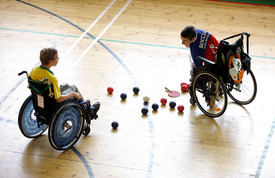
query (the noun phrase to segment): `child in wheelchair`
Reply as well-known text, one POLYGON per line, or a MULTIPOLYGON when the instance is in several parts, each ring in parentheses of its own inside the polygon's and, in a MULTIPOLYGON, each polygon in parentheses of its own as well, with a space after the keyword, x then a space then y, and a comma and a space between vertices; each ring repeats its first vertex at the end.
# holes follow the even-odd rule
POLYGON ((31 95, 26 99, 20 109, 18 119, 18 124, 22 134, 28 138, 36 138, 43 134, 48 128, 48 139, 53 148, 60 150, 65 150, 74 146, 82 135, 88 135, 91 129, 90 128, 91 120, 98 118, 97 113, 100 107, 99 101, 91 106, 89 99, 85 101, 83 97, 75 85, 64 84, 59 87, 57 78, 54 75, 50 68, 58 64, 58 51, 54 48, 43 48, 40 53, 41 66, 33 68, 29 75, 26 70, 18 73, 19 76, 25 73, 28 77, 28 87, 31 91, 31 95))
POLYGON ((52 66, 56 66, 57 65, 59 61, 58 52, 55 48, 45 48, 40 51, 40 59, 41 65, 38 67, 33 68, 29 75, 33 81, 40 81, 46 78, 50 81, 49 82, 53 85, 53 91, 56 102, 58 104, 70 99, 75 99, 85 108, 85 112, 88 113, 90 119, 94 119, 98 118, 97 113, 100 107, 100 103, 98 102, 94 104, 93 103, 92 107, 89 100, 85 101, 81 93, 75 85, 63 84, 59 87, 57 78, 56 77, 52 71, 50 70, 52 66))

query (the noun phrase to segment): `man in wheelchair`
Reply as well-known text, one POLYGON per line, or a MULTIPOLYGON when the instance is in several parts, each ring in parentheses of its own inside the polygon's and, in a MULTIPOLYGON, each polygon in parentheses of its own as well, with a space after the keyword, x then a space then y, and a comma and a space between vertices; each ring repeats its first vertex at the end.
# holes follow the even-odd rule
MULTIPOLYGON (((210 33, 204 30, 198 29, 197 29, 193 26, 186 26, 182 31, 180 35, 181 41, 182 39, 182 44, 184 45, 188 48, 190 48, 190 50, 192 58, 192 68, 190 74, 191 74, 191 78, 190 80, 192 81, 197 72, 205 69, 205 66, 204 66, 202 61, 197 58, 199 56, 203 57, 215 63, 216 59, 216 54, 219 44, 219 43, 215 37, 210 33)), ((195 104, 192 93, 190 93, 191 97, 190 103, 195 104)), ((203 86, 204 84, 202 82, 201 87, 201 88, 205 87, 203 86)))
POLYGON ((80 103, 82 101, 86 111, 90 113, 90 118, 92 119, 96 119, 97 117, 97 113, 100 107, 100 103, 98 102, 94 104, 91 107, 89 99, 85 103, 83 96, 75 85, 72 85, 64 84, 59 87, 57 78, 54 74, 50 69, 52 66, 56 66, 57 65, 59 61, 58 52, 55 48, 45 48, 40 51, 40 57, 41 65, 38 67, 33 68, 29 75, 30 76, 32 80, 41 82, 40 81, 46 78, 47 78, 50 83, 52 84, 53 88, 54 97, 56 101, 57 104, 65 101, 71 99, 75 99, 80 103))
POLYGON ((183 46, 184 45, 188 48, 190 48, 191 55, 193 60, 194 68, 198 68, 198 67, 202 66, 202 61, 197 59, 198 55, 208 59, 213 62, 217 61, 216 60, 216 55, 215 57, 219 44, 219 43, 215 37, 210 33, 204 30, 199 29, 195 29, 195 27, 191 26, 186 26, 182 31, 180 36, 182 41, 183 46))
POLYGON ((227 95, 236 103, 243 105, 251 103, 255 98, 257 91, 257 86, 255 77, 250 68, 249 45, 249 40, 250 34, 245 32, 228 37, 218 42, 213 35, 206 31, 194 28, 193 26, 187 26, 182 31, 180 35, 183 45, 190 49, 192 58, 191 77, 191 84, 189 89, 190 97, 190 103, 195 104, 200 108, 202 112, 211 117, 216 117, 220 116, 225 112, 227 105, 227 95), (232 44, 230 44, 227 40, 237 37, 241 37, 232 44), (244 34, 246 37, 246 46, 244 46, 243 39, 244 34), (244 51, 244 47, 246 47, 246 54, 244 51))

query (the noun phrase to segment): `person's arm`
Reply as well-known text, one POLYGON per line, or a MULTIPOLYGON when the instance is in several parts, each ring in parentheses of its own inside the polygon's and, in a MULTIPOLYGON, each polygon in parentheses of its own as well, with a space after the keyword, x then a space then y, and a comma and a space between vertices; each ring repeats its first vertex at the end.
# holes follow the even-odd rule
POLYGON ((213 61, 211 62, 216 62, 216 55, 219 45, 219 43, 216 38, 212 35, 211 35, 208 42, 207 46, 205 50, 205 56, 203 56, 207 59, 213 61))
POLYGON ((60 97, 56 99, 56 102, 59 103, 64 101, 68 99, 73 97, 77 99, 77 100, 82 99, 82 98, 81 94, 74 92, 69 93, 64 95, 61 95, 60 97))

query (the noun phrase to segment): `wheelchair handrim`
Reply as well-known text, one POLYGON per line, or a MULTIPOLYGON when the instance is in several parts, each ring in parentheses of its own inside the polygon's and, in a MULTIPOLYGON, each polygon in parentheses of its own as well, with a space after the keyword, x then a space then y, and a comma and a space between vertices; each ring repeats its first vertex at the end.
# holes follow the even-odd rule
MULTIPOLYGON (((227 91, 225 87, 218 77, 212 73, 207 71, 208 72, 205 71, 198 73, 194 78, 192 89, 194 97, 195 100, 197 105, 204 114, 210 117, 218 117, 222 115, 225 111, 227 106, 227 91), (203 96, 202 92, 199 92, 198 88, 197 90, 195 84, 199 77, 203 75, 207 75, 211 77, 217 81, 219 86, 217 87, 221 87, 223 92, 223 94, 221 100, 225 101, 221 103, 222 107, 218 106, 214 106, 208 107, 208 105, 204 104, 203 105, 203 101, 198 99, 197 93, 200 93, 198 94, 202 95, 203 100, 207 100, 206 97, 203 96)), ((208 104, 210 105, 210 100, 208 104)))
POLYGON ((83 130, 84 123, 83 112, 81 108, 75 103, 67 103, 59 108, 55 113, 49 130, 49 138, 50 142, 55 149, 62 150, 72 147, 78 140, 80 137, 83 130))
POLYGON ((34 113, 35 113, 31 96, 29 96, 25 101, 22 106, 20 110, 19 115, 18 121, 19 127, 23 135, 29 138, 35 138, 39 136, 45 132, 48 127, 48 125, 44 124, 39 127, 38 128, 37 119, 34 113))

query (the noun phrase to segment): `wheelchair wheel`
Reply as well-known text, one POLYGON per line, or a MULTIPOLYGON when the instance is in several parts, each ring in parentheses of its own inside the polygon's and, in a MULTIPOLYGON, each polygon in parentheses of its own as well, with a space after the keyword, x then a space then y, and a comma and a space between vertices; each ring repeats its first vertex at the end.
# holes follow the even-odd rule
POLYGON ((219 78, 214 74, 210 72, 206 71, 202 71, 195 76, 193 81, 192 88, 193 97, 197 105, 204 114, 210 117, 218 117, 222 115, 225 111, 227 106, 227 94, 225 86, 223 84, 219 78))
POLYGON ((256 96, 257 90, 257 86, 256 79, 252 71, 250 71, 247 75, 247 72, 244 73, 242 81, 240 83, 236 83, 228 85, 227 86, 228 94, 231 99, 237 103, 243 105, 251 103, 255 98, 256 96))
POLYGON ((29 96, 25 101, 21 107, 19 114, 18 120, 18 124, 21 131, 24 136, 28 138, 35 138, 41 135, 45 132, 48 127, 48 125, 44 124, 39 126, 38 128, 37 119, 35 113, 31 96, 29 96))
POLYGON ((78 140, 83 132, 84 124, 84 113, 80 105, 74 102, 67 102, 59 107, 55 112, 52 119, 49 129, 49 135, 48 133, 50 143, 55 149, 60 150, 64 150, 73 147, 74 145, 78 140))

